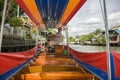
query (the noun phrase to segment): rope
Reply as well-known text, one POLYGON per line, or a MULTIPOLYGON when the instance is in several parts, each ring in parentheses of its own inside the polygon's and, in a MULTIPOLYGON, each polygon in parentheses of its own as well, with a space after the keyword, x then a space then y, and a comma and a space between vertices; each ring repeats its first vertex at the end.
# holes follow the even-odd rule
MULTIPOLYGON (((102 2, 103 1, 99 0, 100 6, 100 7, 102 14, 103 20, 105 21, 104 10, 103 9, 102 2)), ((105 23, 105 22, 104 22, 104 23, 105 23)))

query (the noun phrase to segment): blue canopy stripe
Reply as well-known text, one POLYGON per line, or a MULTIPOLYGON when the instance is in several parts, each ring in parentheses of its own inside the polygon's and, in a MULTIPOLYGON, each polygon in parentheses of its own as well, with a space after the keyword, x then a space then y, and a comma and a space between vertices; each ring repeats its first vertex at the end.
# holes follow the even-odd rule
POLYGON ((41 15, 44 22, 48 22, 50 20, 55 21, 59 21, 61 17, 63 14, 64 10, 65 10, 67 5, 69 1, 70 0, 35 0, 36 4, 41 15))

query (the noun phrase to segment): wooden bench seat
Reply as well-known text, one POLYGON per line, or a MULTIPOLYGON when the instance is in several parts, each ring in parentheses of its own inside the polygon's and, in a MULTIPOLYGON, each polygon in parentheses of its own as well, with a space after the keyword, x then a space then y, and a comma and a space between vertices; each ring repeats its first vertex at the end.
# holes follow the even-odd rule
POLYGON ((29 74, 22 74, 20 78, 16 80, 42 80, 40 74, 41 73, 33 73, 29 74))
POLYGON ((41 55, 43 56, 39 56, 38 59, 35 60, 35 62, 31 62, 30 65, 31 66, 44 65, 46 60, 46 55, 41 55))
POLYGON ((47 61, 46 60, 45 65, 58 65, 71 66, 76 66, 78 64, 76 62, 72 61, 73 62, 69 61, 60 61, 50 60, 52 61, 47 61))
POLYGON ((59 65, 52 66, 48 66, 44 65, 43 68, 43 72, 55 72, 68 71, 77 71, 83 73, 80 67, 67 66, 57 66, 59 65))
POLYGON ((43 65, 45 66, 29 66, 26 71, 27 72, 32 73, 41 72, 56 72, 61 71, 59 72, 64 71, 78 71, 82 73, 83 73, 80 67, 66 66, 56 66, 58 65, 53 66, 49 66, 43 65), (29 71, 27 71, 27 70, 28 70, 29 71))
POLYGON ((65 58, 57 57, 51 58, 53 57, 47 57, 46 60, 48 61, 52 60, 59 61, 73 61, 73 59, 69 58, 65 58))
POLYGON ((61 54, 49 54, 51 55, 47 55, 47 57, 51 57, 62 58, 69 58, 71 57, 61 54))
POLYGON ((28 67, 30 73, 42 72, 43 68, 43 66, 32 66, 28 67))
POLYGON ((35 73, 27 74, 23 74, 21 75, 21 79, 17 79, 20 80, 92 80, 93 76, 93 75, 86 73, 88 74, 83 74, 82 72, 82 74, 79 72, 43 72, 41 73, 35 73))

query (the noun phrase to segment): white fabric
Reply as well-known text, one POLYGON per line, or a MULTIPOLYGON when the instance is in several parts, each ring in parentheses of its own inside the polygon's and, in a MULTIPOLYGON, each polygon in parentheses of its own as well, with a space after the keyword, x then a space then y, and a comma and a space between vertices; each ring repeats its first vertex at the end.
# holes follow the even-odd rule
POLYGON ((61 35, 62 37, 61 32, 59 32, 59 34, 58 32, 54 38, 54 40, 56 44, 60 44, 61 40, 61 35))

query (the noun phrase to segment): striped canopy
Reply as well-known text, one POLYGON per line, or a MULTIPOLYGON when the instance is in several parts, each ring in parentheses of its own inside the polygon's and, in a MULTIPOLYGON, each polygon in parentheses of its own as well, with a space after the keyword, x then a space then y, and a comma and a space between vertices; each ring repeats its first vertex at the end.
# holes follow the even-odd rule
POLYGON ((17 3, 26 13, 36 25, 38 25, 43 28, 60 28, 67 24, 79 9, 85 2, 87 0, 15 0, 17 3))

